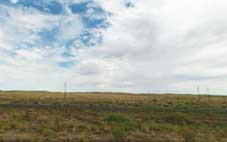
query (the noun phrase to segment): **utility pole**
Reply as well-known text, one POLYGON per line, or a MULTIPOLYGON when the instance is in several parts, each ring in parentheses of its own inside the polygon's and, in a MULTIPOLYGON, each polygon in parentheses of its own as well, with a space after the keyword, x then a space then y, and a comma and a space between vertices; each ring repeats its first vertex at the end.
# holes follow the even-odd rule
POLYGON ((210 90, 211 89, 207 88, 207 92, 208 102, 209 104, 210 96, 210 90))
POLYGON ((225 102, 224 101, 225 105, 227 101, 227 96, 224 97, 225 99, 224 98, 225 102))
POLYGON ((200 100, 200 87, 197 87, 198 99, 199 102, 200 100))
POLYGON ((64 108, 65 117, 67 117, 67 104, 66 106, 67 102, 66 104, 67 91, 67 82, 65 80, 64 87, 64 99, 65 103, 64 108))
POLYGON ((67 93, 67 82, 65 80, 64 87, 64 99, 66 99, 67 93))

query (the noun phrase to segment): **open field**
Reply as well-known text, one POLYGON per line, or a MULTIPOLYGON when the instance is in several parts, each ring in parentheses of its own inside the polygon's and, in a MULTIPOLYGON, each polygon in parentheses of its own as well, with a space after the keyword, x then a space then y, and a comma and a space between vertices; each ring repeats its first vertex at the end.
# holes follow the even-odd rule
POLYGON ((64 93, 34 92, 24 92, 12 91, 10 92, 0 92, 0 142, 53 142, 102 141, 139 141, 144 142, 148 141, 155 142, 159 141, 164 142, 227 142, 227 102, 226 97, 220 96, 203 96, 163 94, 162 95, 111 93, 68 93, 65 99, 64 93))

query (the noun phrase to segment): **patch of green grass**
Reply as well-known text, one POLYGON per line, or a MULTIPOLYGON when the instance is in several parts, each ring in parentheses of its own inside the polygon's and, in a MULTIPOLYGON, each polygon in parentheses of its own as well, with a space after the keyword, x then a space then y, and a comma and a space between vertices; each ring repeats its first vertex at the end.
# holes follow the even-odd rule
POLYGON ((56 132, 53 130, 49 128, 47 127, 49 126, 45 126, 41 125, 36 129, 36 133, 37 132, 45 137, 52 137, 50 138, 56 137, 56 132))
POLYGON ((8 122, 6 121, 0 121, 0 129, 4 129, 8 124, 8 122))
POLYGON ((138 125, 134 120, 129 118, 128 116, 117 113, 113 113, 112 115, 108 116, 104 119, 106 122, 108 124, 114 127, 117 127, 126 131, 133 130, 137 128, 138 126, 138 125))
POLYGON ((196 133, 193 131, 188 130, 186 131, 185 131, 183 135, 185 142, 196 142, 196 133))
POLYGON ((114 128, 112 131, 112 135, 115 139, 119 141, 123 141, 127 134, 125 131, 118 128, 114 128))
POLYGON ((10 122, 9 120, 9 125, 11 129, 16 129, 19 123, 17 123, 19 122, 15 120, 11 120, 10 122))
POLYGON ((176 125, 182 125, 191 124, 193 123, 190 117, 191 116, 186 115, 182 113, 170 113, 172 114, 168 114, 162 118, 163 121, 167 123, 170 123, 176 125))
POLYGON ((130 119, 126 116, 121 114, 115 113, 113 114, 112 114, 104 119, 106 120, 105 121, 109 124, 115 124, 126 123, 130 122, 130 119))

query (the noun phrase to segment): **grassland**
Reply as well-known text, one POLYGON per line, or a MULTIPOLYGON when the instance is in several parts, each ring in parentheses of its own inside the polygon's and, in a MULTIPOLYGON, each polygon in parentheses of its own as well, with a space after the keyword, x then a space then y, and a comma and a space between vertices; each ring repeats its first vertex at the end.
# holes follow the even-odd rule
POLYGON ((104 141, 108 142, 115 141, 123 141, 160 142, 227 142, 227 102, 226 97, 220 96, 201 96, 164 94, 160 95, 150 94, 137 94, 115 93, 68 93, 66 99, 63 93, 53 92, 27 92, 10 91, 6 92, 0 92, 0 142, 61 142, 104 141))

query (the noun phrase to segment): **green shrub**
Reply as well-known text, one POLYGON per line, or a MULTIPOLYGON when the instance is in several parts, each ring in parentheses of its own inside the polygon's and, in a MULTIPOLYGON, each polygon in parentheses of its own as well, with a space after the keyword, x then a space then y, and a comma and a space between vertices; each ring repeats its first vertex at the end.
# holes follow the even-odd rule
POLYGON ((180 113, 175 113, 177 114, 169 114, 163 118, 164 121, 168 123, 170 123, 176 125, 180 125, 191 124, 192 123, 190 118, 189 117, 185 115, 180 113))
POLYGON ((82 124, 78 126, 78 130, 83 131, 89 130, 89 127, 86 125, 82 124))
POLYGON ((153 102, 158 102, 158 100, 157 99, 153 99, 153 102))
POLYGON ((186 131, 186 133, 185 131, 183 135, 185 142, 196 142, 196 134, 194 132, 190 131, 186 131))
POLYGON ((46 126, 41 126, 43 125, 39 126, 37 129, 37 132, 44 136, 53 137, 55 137, 56 134, 54 130, 51 129, 46 126))
POLYGON ((106 120, 104 121, 108 122, 106 123, 114 127, 115 129, 116 127, 122 129, 126 131, 132 130, 138 127, 138 126, 133 120, 128 118, 127 116, 119 114, 113 114, 111 115, 104 119, 106 120))
POLYGON ((2 129, 8 125, 7 121, 0 121, 0 129, 2 129))
POLYGON ((118 128, 116 128, 112 130, 112 135, 115 139, 122 140, 124 139, 127 134, 126 133, 126 132, 118 128))
POLYGON ((131 120, 129 118, 123 115, 119 114, 113 114, 111 115, 106 118, 105 119, 105 120, 108 124, 121 123, 129 122, 131 120))
POLYGON ((9 125, 11 129, 15 129, 17 127, 18 123, 17 121, 11 121, 10 120, 9 125))
POLYGON ((127 116, 120 114, 113 114, 105 118, 106 123, 109 125, 111 125, 112 128, 111 132, 112 130, 112 135, 115 139, 119 141, 123 141, 126 136, 128 133, 128 131, 133 130, 137 128, 138 128, 138 126, 133 120, 128 118, 127 116))

